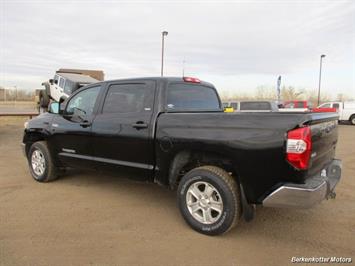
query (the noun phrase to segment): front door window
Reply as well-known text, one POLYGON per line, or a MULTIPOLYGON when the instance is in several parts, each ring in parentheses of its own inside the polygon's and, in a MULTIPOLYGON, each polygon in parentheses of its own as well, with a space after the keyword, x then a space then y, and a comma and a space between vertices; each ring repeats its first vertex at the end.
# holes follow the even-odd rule
POLYGON ((84 90, 75 95, 68 103, 65 111, 65 115, 71 119, 72 121, 76 121, 80 122, 87 119, 87 117, 90 117, 94 110, 95 105, 100 88, 100 86, 95 86, 97 87, 92 87, 84 90))

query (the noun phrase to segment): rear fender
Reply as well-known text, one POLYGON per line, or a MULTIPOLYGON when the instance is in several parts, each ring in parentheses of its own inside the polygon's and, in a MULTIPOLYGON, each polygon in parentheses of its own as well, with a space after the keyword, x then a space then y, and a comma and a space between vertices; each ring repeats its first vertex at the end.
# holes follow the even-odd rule
POLYGON ((218 154, 205 153, 201 152, 187 151, 180 151, 174 158, 170 166, 169 173, 169 185, 171 189, 176 189, 178 185, 181 176, 181 172, 185 169, 185 173, 193 168, 204 165, 214 165, 232 173, 238 184, 240 186, 242 203, 243 217, 247 222, 251 221, 255 215, 255 205, 249 204, 246 196, 244 190, 243 186, 240 179, 233 165, 232 161, 218 154))

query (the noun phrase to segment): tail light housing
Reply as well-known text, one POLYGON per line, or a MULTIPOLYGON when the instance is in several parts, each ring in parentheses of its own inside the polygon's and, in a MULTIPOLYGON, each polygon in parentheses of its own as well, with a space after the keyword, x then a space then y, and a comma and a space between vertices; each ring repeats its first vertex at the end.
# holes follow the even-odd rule
POLYGON ((293 166, 298 169, 303 170, 307 169, 309 167, 309 163, 311 155, 312 148, 311 131, 310 127, 306 126, 292 130, 287 133, 286 156, 287 161, 293 166))

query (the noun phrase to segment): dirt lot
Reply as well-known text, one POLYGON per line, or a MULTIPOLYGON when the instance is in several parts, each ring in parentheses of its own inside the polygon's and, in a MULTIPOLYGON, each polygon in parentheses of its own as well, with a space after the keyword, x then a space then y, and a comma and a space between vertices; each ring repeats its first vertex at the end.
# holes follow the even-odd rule
POLYGON ((0 101, 0 113, 19 113, 34 112, 39 111, 36 109, 36 105, 34 101, 26 101, 28 102, 22 101, 11 101, 3 102, 5 101, 0 101))
POLYGON ((258 208, 256 218, 250 223, 241 222, 240 226, 223 236, 217 237, 209 237, 196 233, 185 224, 178 211, 174 193, 156 185, 129 180, 123 173, 121 178, 101 173, 85 172, 72 172, 58 181, 46 184, 37 183, 31 177, 27 168, 27 164, 21 152, 20 147, 24 119, 10 119, 0 118, 0 265, 129 265, 134 264, 161 265, 284 265, 289 262, 293 256, 334 256, 355 258, 355 126, 341 125, 337 156, 343 160, 343 177, 338 187, 336 200, 326 201, 311 210, 289 210, 258 208))

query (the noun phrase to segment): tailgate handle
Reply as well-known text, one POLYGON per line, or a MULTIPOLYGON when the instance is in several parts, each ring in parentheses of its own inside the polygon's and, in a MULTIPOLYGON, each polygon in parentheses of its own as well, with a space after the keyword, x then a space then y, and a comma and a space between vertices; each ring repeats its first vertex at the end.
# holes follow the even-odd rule
POLYGON ((143 129, 148 127, 148 125, 142 121, 139 121, 134 124, 132 124, 132 127, 138 129, 143 129))

